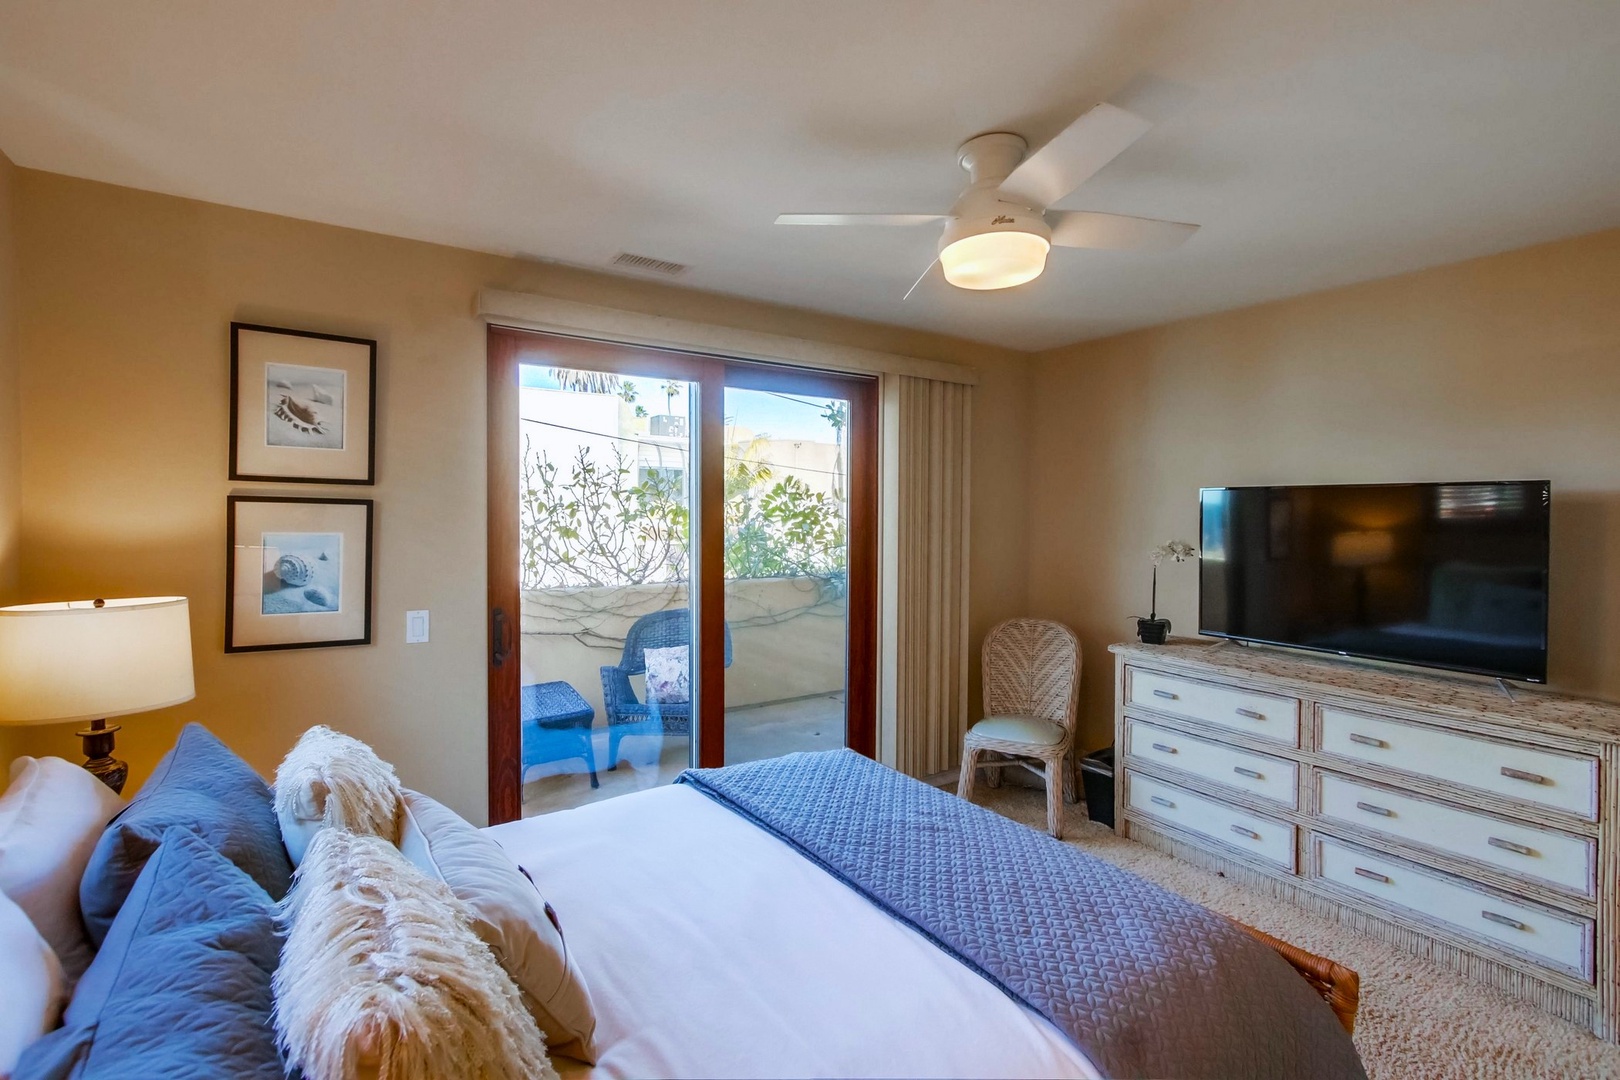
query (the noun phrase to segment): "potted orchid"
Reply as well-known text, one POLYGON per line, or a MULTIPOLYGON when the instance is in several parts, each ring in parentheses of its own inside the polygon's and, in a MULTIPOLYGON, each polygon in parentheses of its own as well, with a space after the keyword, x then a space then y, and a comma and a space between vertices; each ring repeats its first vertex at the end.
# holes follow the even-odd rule
POLYGON ((1172 540, 1155 548, 1151 553, 1152 565, 1152 587, 1149 617, 1136 617, 1139 638, 1145 644, 1164 644, 1171 627, 1170 620, 1158 618, 1156 612, 1157 574, 1160 563, 1167 559, 1177 563, 1185 562, 1197 556, 1197 550, 1191 543, 1181 540, 1172 540))

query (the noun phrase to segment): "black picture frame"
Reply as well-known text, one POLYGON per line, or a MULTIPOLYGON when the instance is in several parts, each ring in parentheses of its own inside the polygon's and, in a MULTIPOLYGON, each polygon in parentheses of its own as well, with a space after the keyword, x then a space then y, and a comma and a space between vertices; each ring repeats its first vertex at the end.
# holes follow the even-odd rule
MULTIPOLYGON (((230 325, 230 400, 228 477, 233 481, 371 486, 376 483, 377 357, 377 340, 234 321, 230 325), (309 475, 292 470, 281 472, 246 468, 242 461, 243 420, 241 406, 243 388, 242 371, 242 336, 244 332, 277 335, 363 347, 369 351, 366 369, 366 402, 363 409, 366 424, 365 475, 309 475)), ((322 453, 327 451, 305 451, 301 453, 322 453)))
POLYGON ((300 649, 371 645, 373 631, 375 502, 371 499, 269 495, 232 494, 227 497, 226 534, 226 570, 224 648, 227 654, 300 649), (360 634, 354 636, 314 640, 309 639, 237 644, 237 596, 238 510, 245 504, 296 504, 306 506, 347 506, 364 508, 364 534, 363 605, 360 634))

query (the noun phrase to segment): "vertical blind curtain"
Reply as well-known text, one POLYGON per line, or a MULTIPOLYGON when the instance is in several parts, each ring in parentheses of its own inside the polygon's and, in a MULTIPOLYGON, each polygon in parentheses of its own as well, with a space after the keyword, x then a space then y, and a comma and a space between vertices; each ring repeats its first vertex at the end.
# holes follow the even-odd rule
POLYGON ((958 766, 968 710, 969 462, 972 386, 896 374, 886 378, 885 419, 892 424, 889 444, 895 532, 889 569, 892 581, 888 671, 892 692, 885 695, 893 732, 893 765, 902 772, 924 778, 958 766))

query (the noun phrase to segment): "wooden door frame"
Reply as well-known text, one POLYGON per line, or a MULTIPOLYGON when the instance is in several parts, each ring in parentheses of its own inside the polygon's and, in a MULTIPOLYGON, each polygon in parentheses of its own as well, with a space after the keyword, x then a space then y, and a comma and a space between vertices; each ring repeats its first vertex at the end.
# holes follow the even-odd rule
POLYGON ((491 325, 487 329, 488 399, 487 532, 488 796, 490 825, 521 818, 521 613, 520 512, 517 499, 498 499, 497 492, 518 492, 521 455, 518 370, 521 364, 603 371, 624 375, 681 379, 697 385, 699 426, 692 444, 700 494, 692 511, 699 558, 687 590, 697 626, 700 661, 693 678, 699 707, 695 733, 700 767, 722 766, 725 722, 724 602, 704 604, 703 597, 724 597, 724 388, 774 389, 786 387, 850 401, 850 498, 846 680, 847 746, 875 757, 877 703, 878 483, 878 379, 491 325))

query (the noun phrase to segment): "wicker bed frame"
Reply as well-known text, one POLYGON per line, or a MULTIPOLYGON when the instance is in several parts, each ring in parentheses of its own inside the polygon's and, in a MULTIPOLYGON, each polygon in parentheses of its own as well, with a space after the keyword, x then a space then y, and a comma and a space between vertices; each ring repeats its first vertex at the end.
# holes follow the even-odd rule
POLYGON ((1347 1033, 1353 1034, 1359 1003, 1359 976, 1357 972, 1237 921, 1238 926, 1276 951, 1296 969, 1333 1010, 1347 1033))

